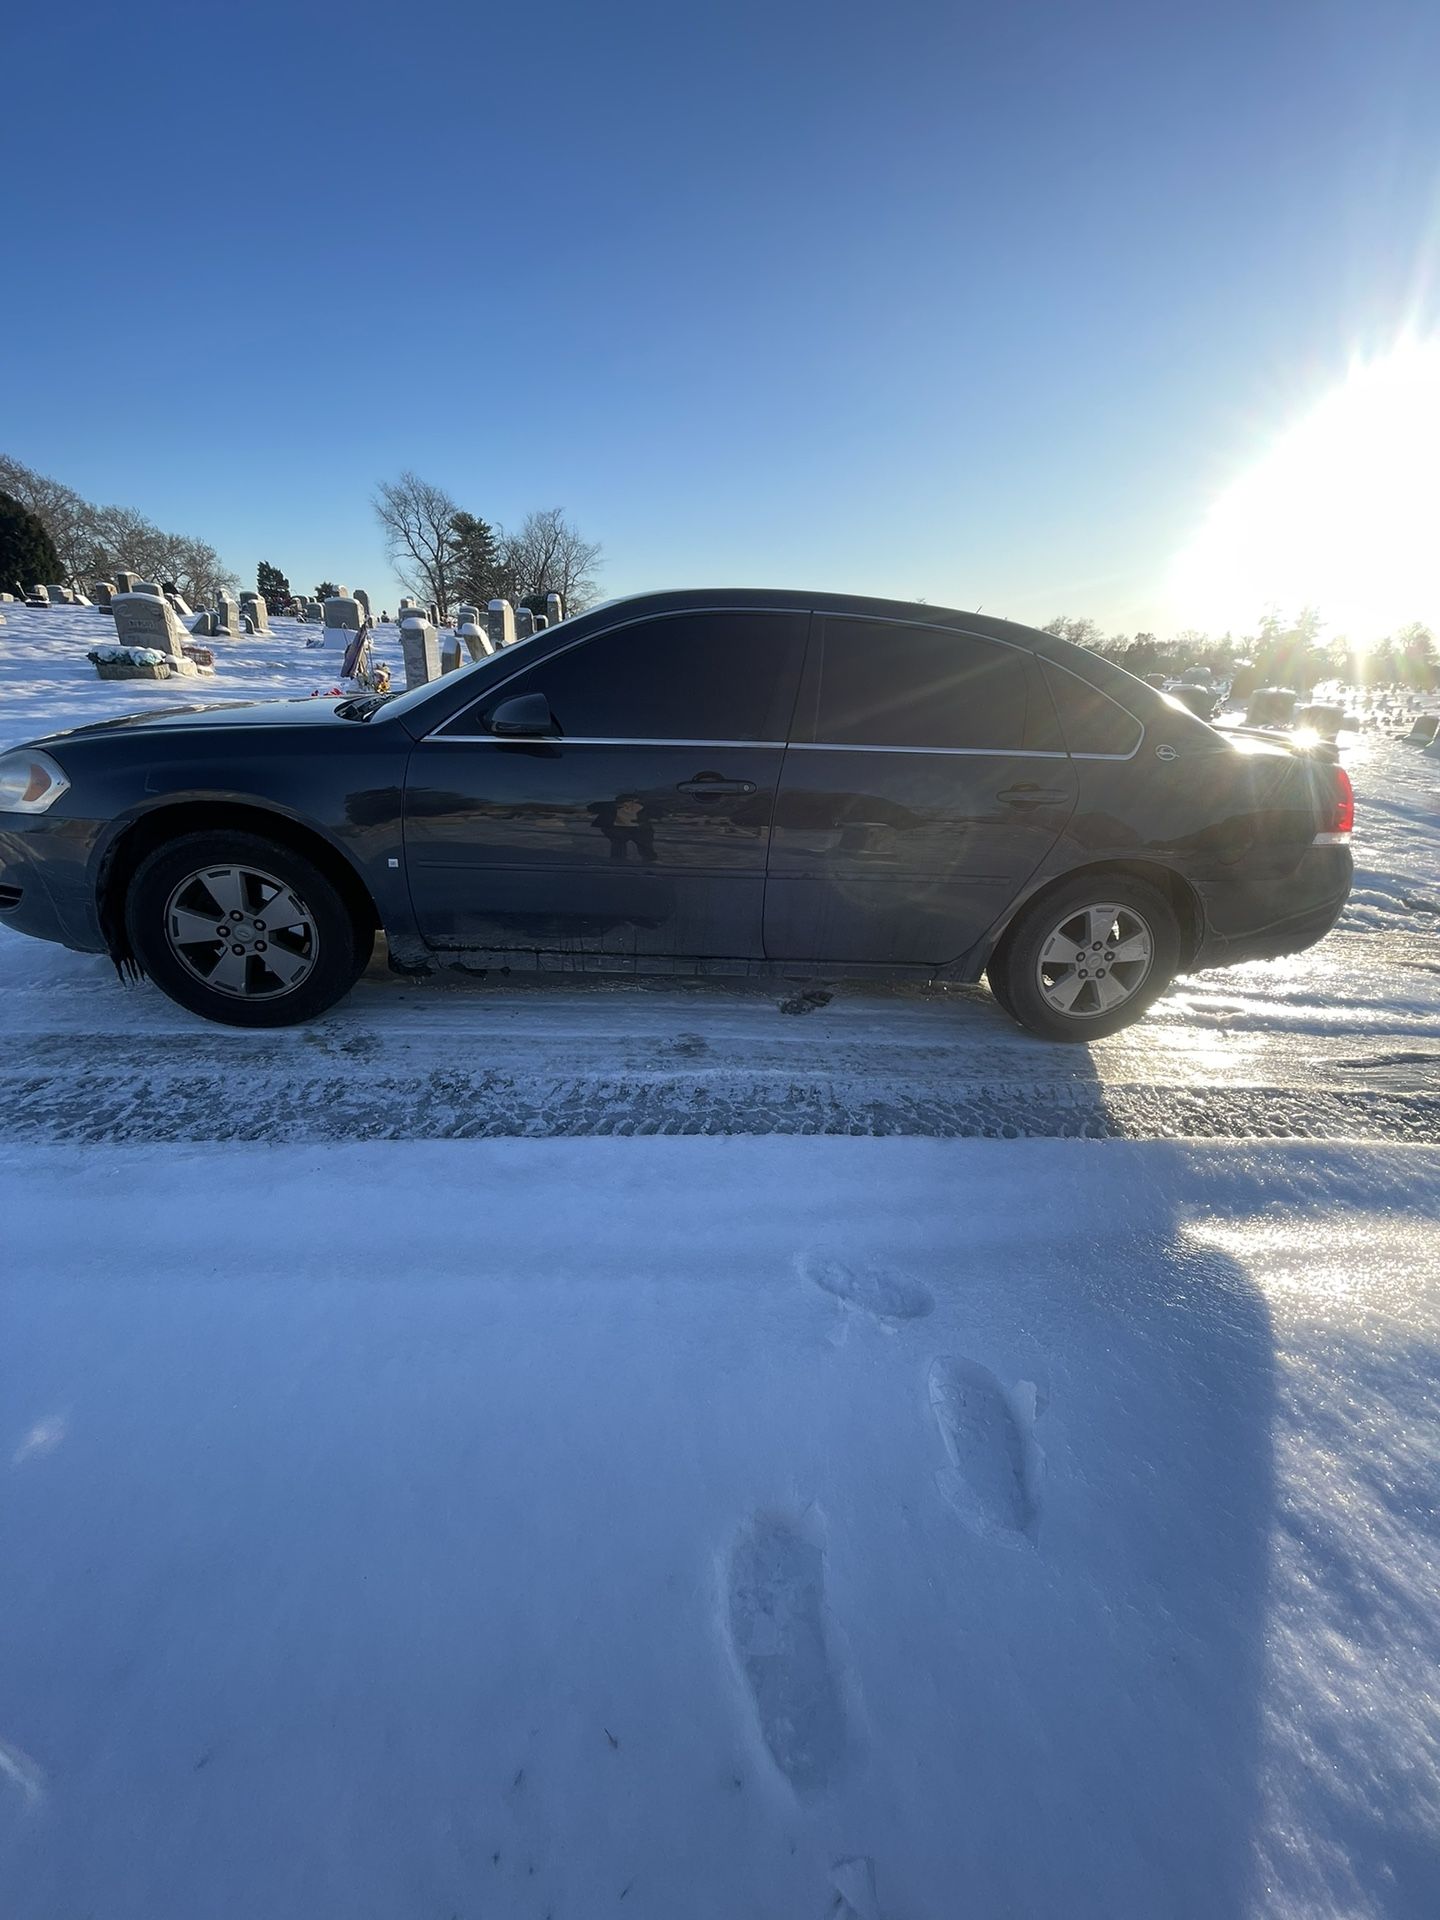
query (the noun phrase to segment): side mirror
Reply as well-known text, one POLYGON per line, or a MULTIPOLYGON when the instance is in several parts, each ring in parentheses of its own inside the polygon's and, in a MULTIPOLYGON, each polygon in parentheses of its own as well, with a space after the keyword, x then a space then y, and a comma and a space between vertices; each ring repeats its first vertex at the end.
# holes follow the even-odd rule
POLYGON ((531 738, 551 736, 558 731, 545 696, 537 691, 514 696, 499 703, 489 715, 489 730, 496 736, 510 738, 531 738))

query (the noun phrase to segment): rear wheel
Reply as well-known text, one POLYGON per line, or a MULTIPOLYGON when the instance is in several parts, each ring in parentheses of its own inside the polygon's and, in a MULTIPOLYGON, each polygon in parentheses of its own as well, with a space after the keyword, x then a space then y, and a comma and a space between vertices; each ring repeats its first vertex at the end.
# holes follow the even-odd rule
POLYGON ((1175 913, 1159 890, 1130 876, 1098 874, 1068 882, 1026 908, 1006 937, 987 971, 994 995, 1020 1024, 1050 1039, 1081 1043, 1110 1035, 1140 1018, 1172 982, 1180 962, 1180 932, 1175 913))
POLYGON ((251 833, 222 831, 182 836, 151 853, 138 867, 126 897, 126 928, 132 948, 143 969, 175 1002, 212 1020, 245 1028, 294 1025, 326 1010, 346 994, 367 965, 373 946, 373 929, 358 922, 336 885, 305 855, 251 833))

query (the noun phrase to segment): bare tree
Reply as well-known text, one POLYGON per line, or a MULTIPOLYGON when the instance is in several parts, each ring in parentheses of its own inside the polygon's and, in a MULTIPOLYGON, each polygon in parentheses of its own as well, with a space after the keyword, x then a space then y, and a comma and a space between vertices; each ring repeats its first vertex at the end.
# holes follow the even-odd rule
POLYGON ((596 574, 603 560, 601 545, 584 541, 577 529, 567 522, 561 508, 555 507, 530 513, 516 534, 501 533, 500 544, 506 569, 514 583, 514 599, 519 600, 556 591, 563 593, 567 612, 579 612, 593 599, 597 589, 596 574))
POLYGON ((65 578, 61 584, 74 584, 84 575, 88 551, 88 519, 93 510, 73 489, 33 470, 7 456, 0 455, 0 487, 42 520, 54 543, 65 578))
POLYGON ((412 470, 406 470, 396 482, 381 484, 372 503, 386 540, 387 554, 403 587, 426 603, 434 602, 443 618, 448 617, 452 595, 452 525, 458 508, 446 491, 420 479, 412 470))

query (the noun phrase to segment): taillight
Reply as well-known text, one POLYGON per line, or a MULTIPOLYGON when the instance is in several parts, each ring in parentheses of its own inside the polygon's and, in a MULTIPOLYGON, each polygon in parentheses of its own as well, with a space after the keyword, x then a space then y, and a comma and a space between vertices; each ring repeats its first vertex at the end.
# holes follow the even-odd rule
POLYGON ((1344 768, 1336 763, 1330 770, 1334 780, 1334 792, 1321 829, 1315 836, 1315 844, 1348 844, 1352 837, 1354 821, 1354 799, 1352 783, 1344 768))

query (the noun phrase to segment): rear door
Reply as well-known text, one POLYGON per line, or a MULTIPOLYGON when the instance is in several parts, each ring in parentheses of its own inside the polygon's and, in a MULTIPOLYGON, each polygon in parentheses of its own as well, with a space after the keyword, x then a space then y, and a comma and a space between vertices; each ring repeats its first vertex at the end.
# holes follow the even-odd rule
POLYGON ((965 953, 993 923, 1052 847, 1075 808, 1077 785, 1037 663, 1026 651, 946 628, 860 617, 816 616, 816 637, 777 794, 765 915, 765 950, 770 959, 941 965, 965 953))
POLYGON ((771 816, 809 623, 808 613, 724 610, 655 615, 605 630, 504 680, 414 748, 406 775, 405 847, 412 901, 423 937, 434 947, 508 951, 755 959, 762 956, 762 916, 771 816), (497 705, 524 693, 544 696, 554 727, 544 739, 498 739, 489 728, 497 705))

